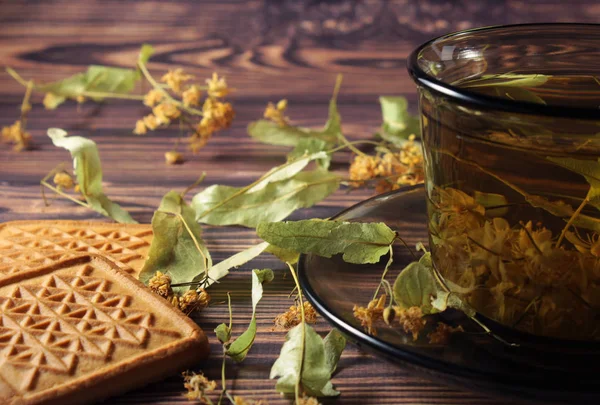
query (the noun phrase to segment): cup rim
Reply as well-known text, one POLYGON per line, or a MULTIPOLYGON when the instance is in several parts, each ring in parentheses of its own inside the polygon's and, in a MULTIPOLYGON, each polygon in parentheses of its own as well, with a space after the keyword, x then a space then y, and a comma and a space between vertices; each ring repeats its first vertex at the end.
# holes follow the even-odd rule
POLYGON ((600 120, 600 107, 594 108, 552 105, 539 104, 525 101, 510 100, 478 93, 446 83, 426 73, 418 64, 418 56, 422 50, 439 40, 455 37, 475 32, 481 32, 522 27, 544 28, 555 27, 594 27, 600 30, 600 23, 527 23, 522 24, 496 25, 457 31, 434 38, 424 43, 411 52, 407 60, 407 69, 411 77, 417 84, 429 90, 452 100, 478 107, 522 114, 550 116, 568 118, 600 120))

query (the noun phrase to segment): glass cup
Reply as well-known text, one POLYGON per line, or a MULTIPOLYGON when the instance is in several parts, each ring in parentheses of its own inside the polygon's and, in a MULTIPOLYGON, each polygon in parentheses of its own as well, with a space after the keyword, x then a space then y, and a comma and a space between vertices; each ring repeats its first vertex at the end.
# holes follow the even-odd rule
POLYGON ((434 265, 451 287, 482 315, 506 326, 536 335, 565 339, 600 340, 600 25, 574 24, 529 24, 475 29, 451 34, 432 40, 415 50, 408 61, 408 70, 418 86, 425 167, 430 246, 434 265))

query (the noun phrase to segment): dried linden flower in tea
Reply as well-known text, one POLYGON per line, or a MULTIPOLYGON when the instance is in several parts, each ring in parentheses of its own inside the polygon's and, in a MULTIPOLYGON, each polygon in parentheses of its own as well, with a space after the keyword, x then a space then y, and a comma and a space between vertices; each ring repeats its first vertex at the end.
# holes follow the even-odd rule
POLYGON ((280 127, 284 127, 289 125, 289 118, 284 115, 288 105, 287 100, 283 99, 278 102, 276 106, 273 103, 269 102, 265 110, 264 114, 264 118, 268 119, 274 122, 280 126, 280 127))
POLYGON ((183 69, 177 68, 173 70, 169 70, 166 74, 162 76, 161 81, 167 83, 170 89, 179 94, 182 89, 182 84, 188 81, 193 79, 193 75, 188 75, 184 73, 183 69))
POLYGON ((451 334, 458 332, 464 332, 462 326, 452 327, 442 322, 438 322, 436 330, 432 332, 427 335, 430 344, 438 344, 442 345, 448 342, 451 334))
POLYGON ((356 319, 360 321, 361 325, 369 334, 376 335, 376 330, 372 325, 379 320, 383 319, 383 313, 385 308, 385 304, 387 297, 385 294, 373 300, 368 303, 367 307, 363 307, 355 305, 353 309, 353 314, 356 319))
POLYGON ((63 189, 69 189, 73 188, 74 184, 74 182, 72 176, 65 172, 59 172, 54 175, 53 180, 54 184, 63 189))
MULTIPOLYGON (((297 325, 301 323, 302 320, 300 307, 299 305, 289 306, 289 310, 284 313, 277 316, 274 321, 277 327, 288 330, 297 325)), ((305 321, 308 324, 312 324, 316 323, 317 314, 313 306, 308 302, 304 300, 303 305, 304 309, 305 321)))
POLYGON ((207 392, 211 392, 215 390, 217 386, 216 382, 209 380, 201 373, 197 374, 194 372, 187 371, 182 373, 184 380, 184 387, 188 392, 184 394, 187 399, 200 401, 201 404, 213 404, 206 395, 207 392))

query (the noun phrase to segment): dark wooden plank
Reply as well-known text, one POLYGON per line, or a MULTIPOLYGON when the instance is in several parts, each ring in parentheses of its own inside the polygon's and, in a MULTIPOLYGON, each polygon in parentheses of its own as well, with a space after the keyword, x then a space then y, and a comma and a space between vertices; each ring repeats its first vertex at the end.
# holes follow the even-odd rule
MULTIPOLYGON (((339 100, 345 131, 351 139, 368 138, 379 125, 378 94, 403 94, 415 101, 415 88, 405 71, 405 58, 416 45, 430 38, 450 31, 484 25, 548 21, 598 22, 600 12, 596 0, 583 0, 574 5, 556 0, 528 1, 409 0, 331 1, 156 1, 1 1, 0 5, 0 61, 39 81, 59 79, 84 69, 90 63, 132 66, 141 42, 151 42, 158 50, 150 68, 158 74, 173 66, 182 66, 198 77, 208 76, 213 70, 226 75, 237 91, 232 98, 238 114, 233 128, 215 137, 206 148, 182 166, 163 166, 163 153, 171 147, 179 132, 167 129, 140 138, 130 133, 134 122, 147 111, 135 102, 114 102, 98 107, 88 103, 80 108, 70 103, 53 112, 35 106, 30 115, 29 127, 35 139, 36 150, 18 154, 0 146, 0 222, 17 219, 70 218, 105 220, 64 200, 52 199, 52 205, 45 207, 39 194, 39 181, 55 164, 69 160, 67 152, 53 147, 45 134, 46 128, 57 126, 92 137, 98 144, 103 159, 106 192, 133 213, 137 220, 148 222, 161 197, 170 189, 183 189, 206 170, 206 184, 246 184, 285 159, 286 148, 258 144, 245 134, 246 123, 261 116, 265 103, 285 97, 290 100, 290 116, 301 125, 321 127, 326 118, 326 106, 336 73, 344 73, 344 86, 339 100)), ((228 365, 229 387, 235 395, 268 399, 271 404, 290 403, 274 392, 274 382, 268 379, 269 370, 280 349, 285 333, 273 330, 273 318, 292 303, 287 297, 293 286, 281 263, 267 255, 234 272, 212 292, 215 303, 224 301, 227 290, 232 294, 235 319, 234 335, 242 331, 250 316, 250 268, 276 268, 276 281, 268 286, 259 317, 258 339, 248 359, 241 365, 228 365)), ((350 344, 342 359, 334 381, 343 396, 330 402, 344 404, 499 404, 504 402, 427 380, 361 352, 350 344)), ((206 227, 206 240, 216 261, 258 242, 254 231, 235 227, 219 228, 206 227)), ((145 403, 166 404, 183 403, 181 378, 175 375, 165 381, 108 401, 115 404, 145 403)), ((212 356, 201 367, 210 378, 220 378, 220 348, 211 330, 226 319, 226 307, 219 304, 193 317, 212 339, 212 356)), ((15 121, 23 89, 4 73, 0 77, 0 126, 15 121)), ((295 214, 293 218, 329 216, 371 195, 368 190, 349 194, 339 192, 318 206, 295 214)), ((351 155, 343 155, 336 159, 335 169, 345 173, 351 155)), ((329 328, 321 319, 317 327, 320 332, 329 328)))

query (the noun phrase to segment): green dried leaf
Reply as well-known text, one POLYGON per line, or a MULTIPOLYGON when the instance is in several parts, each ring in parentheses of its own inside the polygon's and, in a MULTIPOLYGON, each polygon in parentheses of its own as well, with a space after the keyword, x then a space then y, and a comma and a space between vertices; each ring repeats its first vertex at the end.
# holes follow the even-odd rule
POLYGON ((155 52, 155 51, 154 47, 149 44, 143 44, 140 50, 138 57, 138 63, 144 65, 145 65, 155 52))
POLYGON ((542 98, 531 91, 524 88, 503 86, 505 84, 494 86, 494 90, 498 96, 508 98, 512 100, 522 101, 539 104, 547 104, 542 98))
POLYGON ((476 315, 476 311, 468 304, 463 300, 461 299, 459 295, 453 292, 438 291, 435 299, 431 299, 431 306, 438 311, 441 312, 445 311, 448 308, 453 308, 462 311, 466 315, 470 317, 474 317, 476 315))
POLYGON ((326 359, 326 363, 327 367, 332 375, 335 371, 337 367, 337 364, 346 345, 346 340, 344 336, 336 329, 332 329, 324 339, 324 346, 326 359))
MULTIPOLYGON (((152 221, 153 237, 147 259, 139 276, 140 280, 146 284, 156 271, 160 271, 170 276, 173 284, 189 282, 204 274, 212 265, 210 255, 201 237, 201 228, 195 221, 195 211, 186 204, 181 195, 174 191, 171 191, 164 196, 158 209, 154 214, 152 221)), ((175 292, 181 292, 187 289, 186 287, 177 287, 175 292)))
POLYGON ((299 324, 288 332, 279 357, 273 365, 270 375, 271 379, 279 377, 275 387, 277 391, 284 394, 291 394, 295 392, 296 381, 300 380, 303 389, 309 396, 335 396, 340 394, 334 389, 330 379, 339 358, 345 346, 345 339, 336 331, 332 331, 324 341, 314 330, 311 326, 304 324, 299 324))
POLYGON ((351 263, 377 263, 382 255, 387 254, 397 234, 383 223, 355 223, 334 221, 312 220, 301 220, 303 221, 261 223, 257 228, 257 235, 274 246, 302 253, 312 253, 326 257, 330 257, 336 254, 342 254, 345 261, 351 263))
POLYGON ((271 121, 265 120, 257 120, 249 124, 247 128, 248 134, 260 142, 273 145, 288 146, 296 147, 302 140, 314 138, 319 139, 330 145, 334 144, 337 139, 330 134, 323 134, 322 132, 294 126, 281 126, 271 121))
POLYGON ((526 87, 536 87, 544 84, 551 76, 540 74, 514 74, 506 73, 508 74, 490 75, 484 75, 480 78, 476 80, 469 80, 468 82, 460 84, 460 87, 465 88, 472 88, 497 86, 521 88, 526 87))
POLYGON ((380 136, 387 141, 392 143, 400 147, 411 134, 420 137, 420 121, 418 117, 410 114, 407 109, 408 105, 406 98, 398 96, 397 97, 383 96, 379 98, 382 111, 382 116, 383 120, 382 129, 380 136))
POLYGON ((131 217, 128 212, 123 209, 117 204, 113 202, 103 193, 102 182, 102 169, 99 154, 95 142, 89 139, 79 136, 68 136, 67 132, 58 128, 50 128, 47 133, 55 146, 66 149, 70 152, 73 159, 73 167, 80 190, 90 207, 94 210, 121 223, 137 223, 131 217))
POLYGON ((301 172, 288 179, 268 184, 261 189, 251 193, 245 192, 240 188, 218 185, 211 186, 194 196, 192 204, 197 213, 197 218, 200 222, 215 225, 240 225, 248 227, 256 227, 260 222, 280 221, 299 208, 307 208, 321 201, 339 188, 340 178, 333 174, 322 170, 317 170, 306 172, 301 172))
MULTIPOLYGON (((309 138, 300 140, 294 149, 287 155, 288 161, 296 160, 302 157, 311 155, 320 152, 325 152, 331 148, 331 144, 317 138, 309 138)), ((324 157, 316 160, 318 165, 322 168, 326 170, 329 168, 331 161, 331 155, 327 155, 324 157)))
POLYGON ((302 171, 311 161, 316 160, 324 159, 328 158, 327 152, 319 151, 309 155, 299 157, 296 159, 289 161, 283 165, 274 167, 262 176, 262 179, 246 192, 251 193, 261 190, 269 184, 273 183, 291 178, 302 171))
POLYGON ((231 330, 226 324, 222 323, 217 326, 214 330, 218 340, 223 344, 228 343, 231 338, 231 330))
MULTIPOLYGON (((137 70, 131 69, 111 67, 95 65, 90 65, 85 73, 79 73, 67 78, 54 82, 36 86, 36 90, 47 93, 51 93, 58 97, 51 106, 55 108, 60 104, 60 100, 64 100, 68 98, 75 99, 80 96, 85 92, 110 93, 125 94, 130 93, 134 88, 139 76, 137 70)), ((104 98, 99 96, 89 97, 96 101, 100 101, 104 98)))
POLYGON ((430 253, 426 253, 418 262, 412 262, 399 273, 393 286, 394 302, 403 309, 407 309, 414 306, 420 307, 424 315, 430 314, 436 312, 431 304, 432 297, 435 297, 438 290, 438 284, 432 272, 430 253))
POLYGON ((299 253, 295 251, 281 248, 270 244, 269 243, 265 251, 272 254, 278 258, 283 262, 288 263, 293 265, 297 263, 299 259, 299 253))
POLYGON ((240 362, 244 360, 251 347, 255 340, 257 327, 256 318, 256 308, 259 301, 261 300, 263 292, 263 284, 268 283, 273 280, 274 276, 273 271, 269 269, 262 270, 253 270, 252 275, 252 315, 250 323, 246 331, 243 333, 229 345, 225 353, 235 361, 240 362))
MULTIPOLYGON (((264 242, 257 245, 255 245, 232 256, 211 267, 208 272, 208 278, 205 282, 205 287, 212 285, 215 282, 221 279, 229 274, 229 269, 236 268, 250 261, 259 255, 269 246, 267 242, 264 242)), ((205 276, 204 274, 200 274, 192 281, 201 281, 205 276)))
POLYGON ((480 192, 481 191, 474 191, 474 197, 475 201, 486 209, 485 216, 492 217, 501 217, 505 216, 508 212, 508 207, 502 207, 508 205, 508 201, 505 196, 501 194, 480 192), (494 208, 496 207, 500 207, 502 208, 494 208))
POLYGON ((341 132, 341 121, 340 116, 337 110, 337 95, 341 82, 341 76, 338 76, 334 92, 329 104, 329 112, 328 119, 323 129, 319 131, 290 125, 282 126, 269 120, 258 120, 249 124, 247 128, 248 134, 259 141, 267 144, 298 147, 304 141, 311 139, 315 139, 324 142, 327 146, 325 150, 330 148, 336 143, 341 132))

